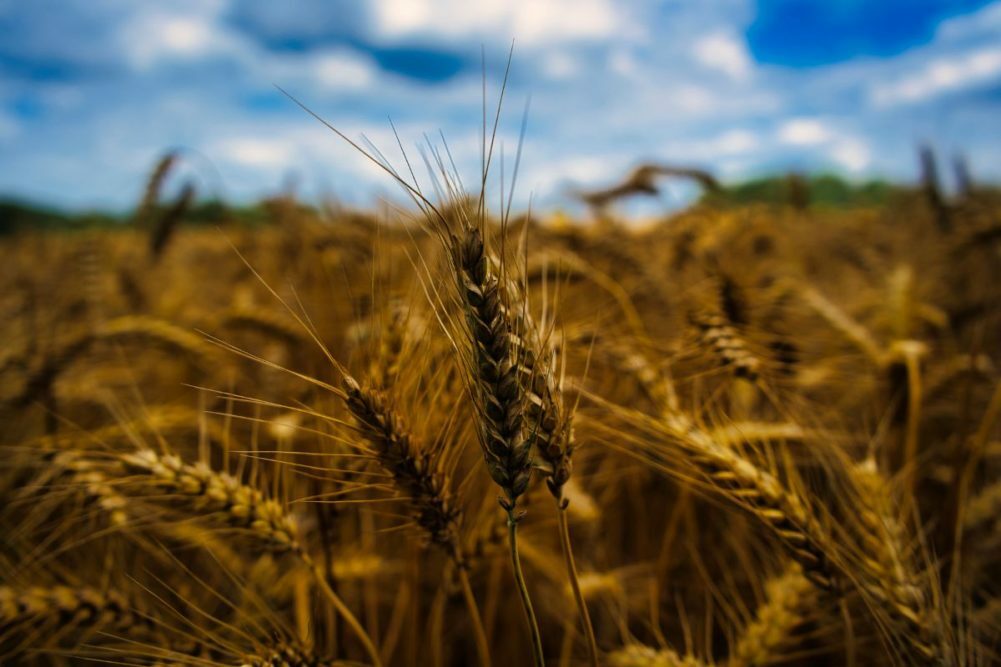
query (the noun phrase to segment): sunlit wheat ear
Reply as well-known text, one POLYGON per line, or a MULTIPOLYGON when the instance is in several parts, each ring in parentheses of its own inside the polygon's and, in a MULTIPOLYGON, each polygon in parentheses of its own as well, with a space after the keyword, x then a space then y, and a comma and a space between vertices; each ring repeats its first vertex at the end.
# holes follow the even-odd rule
POLYGON ((760 371, 761 363, 757 357, 750 353, 745 342, 735 329, 717 315, 702 313, 692 316, 692 322, 699 331, 700 339, 716 356, 723 368, 732 369, 737 377, 752 381, 757 380, 760 371))
POLYGON ((850 470, 860 493, 858 504, 863 553, 855 574, 861 588, 886 615, 892 639, 901 643, 908 660, 930 664, 948 664, 952 658, 947 626, 947 618, 940 606, 940 598, 930 587, 933 579, 918 572, 917 560, 906 527, 898 518, 897 509, 888 491, 891 482, 879 474, 874 458, 870 458, 850 470))
MULTIPOLYGON (((653 420, 639 413, 626 411, 625 415, 632 425, 654 437, 654 441, 638 440, 636 449, 631 449, 635 436, 628 436, 628 444, 617 445, 627 454, 635 456, 667 471, 690 470, 703 479, 710 489, 744 508, 775 534, 813 583, 825 591, 835 591, 838 586, 838 576, 832 562, 836 550, 831 537, 800 493, 787 487, 774 475, 743 456, 734 448, 721 445, 683 414, 676 413, 661 420, 653 420)), ((607 426, 595 422, 591 427, 607 431, 607 426)))
POLYGON ((1001 481, 988 485, 968 501, 964 515, 964 530, 970 533, 983 529, 994 528, 1001 519, 1001 481))
POLYGON ((713 352, 722 367, 732 370, 737 377, 752 381, 757 380, 761 369, 761 360, 751 353, 745 341, 738 331, 721 313, 710 310, 702 310, 691 313, 691 321, 698 331, 701 341, 713 352))
POLYGON ((175 455, 162 455, 150 449, 122 455, 120 460, 123 468, 123 493, 146 498, 171 497, 177 502, 188 504, 197 517, 250 536, 264 544, 281 551, 301 552, 302 548, 295 521, 277 501, 267 498, 258 490, 245 485, 229 474, 215 471, 203 462, 188 464, 175 455))
POLYGON ((767 664, 781 659, 783 650, 795 643, 794 633, 819 603, 816 588, 802 573, 798 565, 793 565, 780 575, 765 582, 765 598, 755 611, 754 617, 743 629, 736 639, 726 664, 730 667, 748 667, 767 664))
POLYGON ((120 487, 124 493, 151 503, 155 502, 163 509, 187 514, 188 520, 196 520, 249 539, 264 547, 283 553, 292 553, 307 567, 328 601, 349 626, 364 648, 372 662, 379 666, 381 660, 371 638, 339 596, 330 588, 324 572, 314 561, 301 541, 297 523, 280 502, 267 497, 257 489, 244 484, 230 474, 216 471, 203 462, 191 464, 172 454, 161 454, 149 448, 116 456, 111 462, 122 467, 120 487))
POLYGON ((62 644, 75 644, 84 642, 98 632, 126 634, 149 630, 152 624, 144 615, 132 609, 124 597, 113 592, 82 586, 25 587, 21 588, 2 586, 0 590, 0 658, 11 660, 26 649, 54 648, 62 644))
POLYGON ((711 663, 705 662, 691 656, 682 656, 670 649, 661 649, 635 644, 613 651, 605 656, 605 663, 610 667, 710 667, 711 663))

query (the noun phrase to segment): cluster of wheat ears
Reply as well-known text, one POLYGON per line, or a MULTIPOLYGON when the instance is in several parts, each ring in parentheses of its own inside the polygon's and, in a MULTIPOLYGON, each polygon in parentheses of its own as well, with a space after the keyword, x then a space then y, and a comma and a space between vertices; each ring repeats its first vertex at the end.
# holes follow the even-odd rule
POLYGON ((174 203, 158 203, 180 155, 170 154, 155 169, 133 225, 117 230, 19 234, 3 240, 2 465, 0 469, 0 663, 171 665, 605 665, 623 667, 795 664, 992 664, 1001 640, 999 569, 1001 288, 998 281, 1001 198, 974 186, 947 200, 931 182, 879 208, 828 210, 806 204, 733 206, 705 203, 641 228, 605 218, 588 225, 512 212, 502 184, 500 212, 490 213, 486 197, 494 141, 485 126, 481 194, 468 196, 444 147, 424 152, 438 193, 427 197, 413 177, 372 156, 413 199, 416 211, 377 214, 302 206, 289 194, 264 203, 268 224, 254 228, 229 225, 221 208, 218 230, 180 226, 195 192, 187 185, 174 203))

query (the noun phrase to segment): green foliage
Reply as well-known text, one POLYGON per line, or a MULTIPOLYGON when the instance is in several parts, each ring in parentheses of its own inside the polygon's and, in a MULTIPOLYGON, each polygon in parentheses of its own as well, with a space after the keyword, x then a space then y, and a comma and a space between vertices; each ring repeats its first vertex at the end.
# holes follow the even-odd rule
POLYGON ((739 205, 752 203, 789 204, 797 195, 796 188, 802 188, 802 193, 811 205, 842 207, 862 207, 882 205, 907 188, 881 180, 872 180, 860 183, 852 183, 830 173, 811 177, 789 176, 769 176, 725 186, 721 192, 710 196, 713 202, 739 205))

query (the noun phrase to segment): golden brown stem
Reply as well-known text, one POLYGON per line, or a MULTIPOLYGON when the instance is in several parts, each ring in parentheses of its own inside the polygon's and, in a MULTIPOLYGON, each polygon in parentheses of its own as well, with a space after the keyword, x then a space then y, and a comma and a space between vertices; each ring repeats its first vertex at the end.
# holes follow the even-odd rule
POLYGON ((517 542, 517 531, 518 519, 515 514, 516 509, 512 506, 508 511, 508 527, 510 552, 515 579, 529 626, 532 640, 534 661, 536 667, 545 667, 545 661, 537 619, 531 601, 521 566, 517 542))
POLYGON ((489 646, 483 624, 469 580, 466 568, 460 565, 457 568, 460 585, 472 622, 475 644, 482 667, 491 667, 491 660, 489 646))
POLYGON ((298 556, 311 571, 318 586, 324 595, 359 640, 372 662, 373 667, 382 667, 382 662, 378 651, 371 638, 354 615, 339 596, 331 588, 324 573, 308 554, 299 551, 298 556))
POLYGON ((581 591, 578 575, 573 554, 569 531, 569 526, 566 514, 566 506, 562 499, 556 498, 557 512, 563 554, 568 576, 579 613, 583 631, 588 644, 589 657, 592 667, 598 667, 598 649, 586 602, 581 591))

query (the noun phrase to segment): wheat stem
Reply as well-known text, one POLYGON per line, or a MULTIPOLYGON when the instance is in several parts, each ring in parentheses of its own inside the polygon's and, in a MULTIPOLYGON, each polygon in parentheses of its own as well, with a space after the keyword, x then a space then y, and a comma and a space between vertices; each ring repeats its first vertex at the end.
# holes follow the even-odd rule
POLYGON ((515 580, 530 629, 533 647, 534 662, 537 667, 545 667, 545 661, 537 619, 532 604, 522 570, 518 548, 517 537, 517 529, 519 517, 515 514, 515 510, 512 506, 507 512, 508 516, 507 520, 510 551, 515 580))
POLYGON ((473 635, 480 663, 484 667, 490 667, 492 663, 487 639, 484 627, 470 583, 466 567, 459 565, 458 570, 458 577, 467 608, 472 621, 473 635))
POLYGON ((362 645, 372 662, 373 667, 383 667, 379 652, 371 638, 354 615, 343 601, 329 585, 326 575, 307 553, 299 551, 297 554, 302 562, 308 567, 321 591, 333 607, 340 615, 362 645))
POLYGON ((581 623, 588 646, 591 667, 598 667, 598 648, 587 605, 582 594, 577 570, 573 554, 566 511, 567 503, 565 499, 556 498, 557 513, 563 554, 568 576, 579 613, 581 623))

